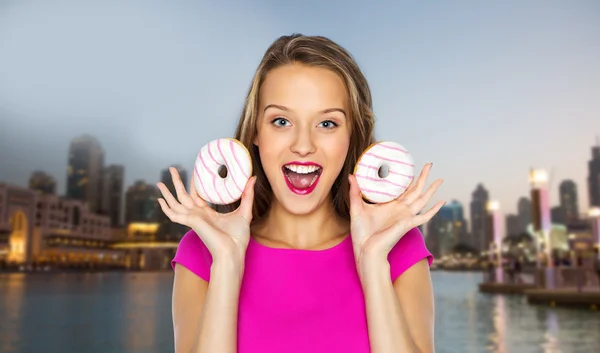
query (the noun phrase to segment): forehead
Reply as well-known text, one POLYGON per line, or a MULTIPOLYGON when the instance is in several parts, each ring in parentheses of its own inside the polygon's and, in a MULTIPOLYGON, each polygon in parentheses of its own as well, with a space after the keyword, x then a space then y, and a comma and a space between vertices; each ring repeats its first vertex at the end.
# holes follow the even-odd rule
POLYGON ((260 97, 260 106, 263 107, 269 104, 277 104, 285 106, 295 110, 321 110, 335 107, 342 108, 346 108, 348 99, 346 88, 342 79, 334 72, 328 69, 319 67, 314 67, 298 64, 292 64, 279 67, 271 71, 266 77, 261 88, 260 97))

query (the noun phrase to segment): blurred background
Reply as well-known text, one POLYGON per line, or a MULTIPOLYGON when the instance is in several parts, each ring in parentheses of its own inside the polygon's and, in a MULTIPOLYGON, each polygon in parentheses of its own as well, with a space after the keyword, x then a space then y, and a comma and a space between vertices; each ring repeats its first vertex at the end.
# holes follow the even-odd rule
POLYGON ((176 166, 187 183, 197 151, 211 139, 232 136, 251 78, 266 48, 280 35, 295 33, 327 36, 352 52, 368 79, 374 96, 377 139, 398 141, 412 152, 419 169, 427 162, 435 162, 432 177, 446 180, 436 199, 449 202, 422 230, 436 261, 432 269, 436 300, 436 344, 438 352, 600 352, 600 266, 598 258, 600 223, 600 6, 599 0, 457 1, 223 1, 32 1, 0 0, 0 352, 173 352, 173 338, 170 307, 172 283, 170 262, 185 228, 170 223, 158 208, 156 181, 171 185, 167 167, 176 166))

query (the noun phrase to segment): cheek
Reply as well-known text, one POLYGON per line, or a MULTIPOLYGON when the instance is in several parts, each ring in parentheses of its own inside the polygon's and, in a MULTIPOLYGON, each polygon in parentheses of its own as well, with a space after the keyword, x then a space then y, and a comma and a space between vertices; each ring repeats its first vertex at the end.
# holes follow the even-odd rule
POLYGON ((325 151, 327 151, 328 158, 332 164, 337 165, 340 169, 343 165, 347 155, 349 147, 349 143, 350 139, 346 134, 340 134, 337 138, 333 139, 328 139, 323 147, 325 151))
POLYGON ((262 165, 266 173, 269 173, 269 169, 278 169, 278 160, 281 153, 281 147, 282 143, 276 134, 271 134, 267 131, 261 131, 257 136, 256 143, 258 147, 262 165))

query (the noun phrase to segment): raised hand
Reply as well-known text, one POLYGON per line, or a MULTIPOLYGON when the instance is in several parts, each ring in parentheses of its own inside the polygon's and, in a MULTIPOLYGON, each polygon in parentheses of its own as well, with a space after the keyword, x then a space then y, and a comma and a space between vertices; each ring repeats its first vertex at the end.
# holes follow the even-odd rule
POLYGON ((214 261, 235 259, 243 263, 250 236, 250 223, 252 219, 252 211, 255 177, 251 177, 248 181, 243 192, 240 206, 234 212, 223 214, 215 211, 203 200, 198 195, 193 184, 193 178, 190 189, 192 193, 188 194, 176 169, 170 168, 171 173, 176 192, 177 198, 174 197, 163 183, 156 184, 164 197, 157 199, 162 210, 171 221, 190 227, 196 232, 211 253, 214 261))
POLYGON ((424 187, 432 165, 427 163, 416 182, 412 181, 404 193, 395 200, 384 204, 367 204, 362 198, 355 176, 349 175, 350 187, 350 199, 351 233, 355 257, 359 272, 363 270, 362 266, 367 262, 380 262, 387 261, 387 256, 399 239, 411 229, 423 224, 431 219, 446 202, 441 201, 437 203, 427 211, 421 214, 420 213, 443 182, 441 179, 436 180, 423 194, 424 187))

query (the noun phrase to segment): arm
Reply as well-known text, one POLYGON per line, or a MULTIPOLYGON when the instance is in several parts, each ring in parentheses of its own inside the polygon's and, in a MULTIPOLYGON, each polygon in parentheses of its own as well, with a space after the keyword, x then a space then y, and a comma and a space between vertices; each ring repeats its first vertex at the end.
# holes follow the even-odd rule
POLYGON ((433 337, 433 299, 431 283, 429 279, 429 270, 427 261, 425 258, 410 268, 392 284, 390 277, 390 264, 386 261, 374 261, 364 266, 362 285, 365 296, 369 336, 373 353, 394 352, 434 352, 433 337))
POLYGON ((172 303, 173 321, 176 353, 226 352, 237 353, 237 328, 238 302, 242 276, 238 266, 231 263, 215 263, 211 266, 210 275, 210 282, 205 281, 180 264, 176 264, 172 303))

